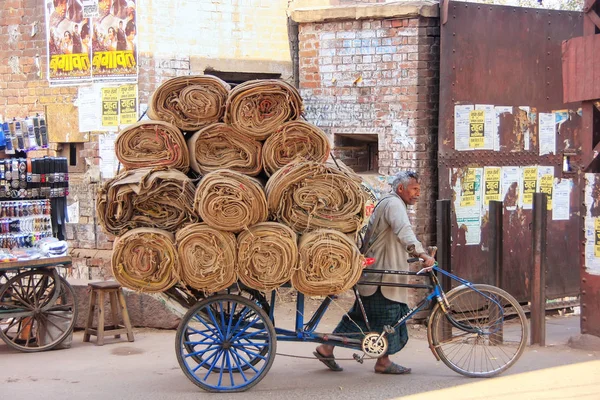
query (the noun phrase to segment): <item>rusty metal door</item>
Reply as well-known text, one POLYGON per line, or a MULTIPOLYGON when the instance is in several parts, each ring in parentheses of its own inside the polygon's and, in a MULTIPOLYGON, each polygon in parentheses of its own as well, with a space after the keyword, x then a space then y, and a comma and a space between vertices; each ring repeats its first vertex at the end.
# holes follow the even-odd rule
MULTIPOLYGON (((529 188, 526 167, 539 166, 537 173, 537 187, 546 189, 549 181, 543 177, 554 174, 553 191, 572 185, 567 193, 562 192, 561 204, 548 213, 546 296, 551 299, 579 295, 579 244, 581 220, 579 216, 582 194, 580 189, 581 171, 581 103, 562 104, 561 41, 582 35, 582 13, 455 2, 442 2, 441 33, 439 141, 439 199, 453 199, 452 254, 452 268, 457 274, 475 282, 494 283, 494 272, 490 265, 489 236, 489 215, 482 205, 479 220, 480 237, 477 241, 477 222, 464 217, 463 200, 468 193, 455 184, 464 185, 478 168, 490 167, 490 180, 495 169, 504 175, 519 176, 519 181, 500 190, 499 200, 504 201, 503 220, 504 229, 502 287, 521 301, 529 300, 532 234, 531 230, 532 210, 522 203, 527 201, 529 188), (493 144, 482 150, 483 140, 477 140, 479 119, 486 114, 485 126, 493 126, 493 144), (548 133, 553 121, 555 130, 555 148, 548 154, 548 133), (467 106, 467 140, 464 136, 465 106, 467 106), (487 119, 488 112, 497 117, 487 119), (557 186, 564 180, 565 186, 557 186), (570 205, 564 206, 567 198, 570 205)), ((483 189, 482 201, 487 195, 487 187, 483 189)))

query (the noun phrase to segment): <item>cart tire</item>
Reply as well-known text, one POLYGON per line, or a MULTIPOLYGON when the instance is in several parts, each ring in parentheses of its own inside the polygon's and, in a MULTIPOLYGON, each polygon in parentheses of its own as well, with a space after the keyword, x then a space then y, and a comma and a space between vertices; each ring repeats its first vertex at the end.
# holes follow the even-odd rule
POLYGON ((0 291, 0 337, 6 344, 15 349, 24 352, 35 352, 53 349, 65 341, 72 333, 77 317, 77 310, 75 294, 69 283, 54 270, 45 270, 39 269, 18 274, 7 281, 0 291))
MULTIPOLYGON (((246 298, 254 303, 263 309, 268 316, 270 312, 270 306, 264 295, 255 289, 247 288, 239 288, 238 293, 232 293, 228 291, 227 295, 238 295, 246 298)), ((244 372, 252 366, 257 364, 261 359, 258 357, 254 357, 249 360, 249 365, 245 365, 241 367, 244 372)), ((184 344, 188 353, 194 353, 193 345, 187 344, 189 342, 189 337, 185 337, 184 344)), ((268 353, 269 349, 265 347, 258 353, 262 356, 268 353)), ((191 355, 197 362, 202 363, 202 357, 197 355, 191 355)), ((215 365, 214 371, 219 372, 221 367, 215 365)), ((202 364, 203 368, 209 369, 211 365, 202 364)), ((247 315, 247 319, 253 315, 247 315)), ((188 335, 186 332, 184 335, 188 335)), ((233 371, 237 373, 237 370, 233 371)))
POLYGON ((268 372, 274 360, 276 349, 276 334, 273 325, 265 311, 256 303, 241 296, 233 295, 216 295, 203 300, 190 309, 182 319, 177 330, 175 346, 176 354, 180 367, 188 378, 196 385, 209 392, 241 392, 249 389, 258 383, 268 372))

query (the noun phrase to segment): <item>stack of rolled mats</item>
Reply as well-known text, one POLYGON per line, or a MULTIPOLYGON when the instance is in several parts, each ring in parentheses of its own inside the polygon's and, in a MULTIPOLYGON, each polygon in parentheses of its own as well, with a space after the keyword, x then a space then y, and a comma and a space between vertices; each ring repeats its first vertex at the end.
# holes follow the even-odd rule
POLYGON ((208 294, 221 291, 238 282, 261 291, 272 291, 289 282, 299 291, 307 295, 322 295, 338 294, 351 288, 361 276, 363 259, 356 245, 356 235, 365 222, 365 197, 360 178, 338 161, 330 159, 330 141, 322 130, 302 119, 303 103, 298 91, 282 80, 258 80, 246 82, 234 88, 215 76, 203 75, 173 78, 161 84, 150 97, 147 119, 122 129, 115 143, 116 155, 124 170, 114 178, 104 183, 98 194, 97 212, 100 224, 106 232, 117 237, 114 243, 112 265, 114 277, 124 286, 140 292, 163 292, 175 286, 208 294))

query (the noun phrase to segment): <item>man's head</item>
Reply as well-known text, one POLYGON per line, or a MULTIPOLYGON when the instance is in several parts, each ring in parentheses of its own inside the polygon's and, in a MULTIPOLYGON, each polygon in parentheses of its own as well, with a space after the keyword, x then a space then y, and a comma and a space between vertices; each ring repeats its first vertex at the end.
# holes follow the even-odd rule
POLYGON ((414 205, 418 199, 420 193, 420 189, 419 178, 417 173, 412 171, 403 171, 396 174, 392 183, 392 187, 395 193, 408 205, 414 205))

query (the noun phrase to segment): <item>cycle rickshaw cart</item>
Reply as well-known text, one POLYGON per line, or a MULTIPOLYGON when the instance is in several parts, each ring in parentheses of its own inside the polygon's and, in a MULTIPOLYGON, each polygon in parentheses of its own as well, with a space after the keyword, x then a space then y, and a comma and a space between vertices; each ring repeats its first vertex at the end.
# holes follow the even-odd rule
MULTIPOLYGON (((383 332, 365 332, 358 338, 316 332, 318 325, 335 296, 327 296, 308 321, 304 322, 304 294, 297 292, 295 330, 288 330, 276 327, 275 309, 276 291, 271 292, 270 301, 260 292, 250 289, 239 289, 237 294, 228 293, 209 296, 191 306, 181 321, 177 330, 175 346, 177 359, 185 375, 196 385, 210 392, 239 392, 253 387, 267 374, 274 360, 278 341, 326 343, 358 350, 352 357, 361 364, 365 357, 376 358, 386 353, 388 347, 386 335, 425 308, 430 302, 434 303, 428 318, 428 340, 430 348, 436 358, 458 373, 471 377, 492 377, 504 371, 514 364, 524 351, 528 335, 527 321, 521 306, 510 294, 494 286, 471 283, 443 270, 436 265, 431 269, 417 272, 372 270, 367 267, 374 259, 367 259, 364 273, 413 276, 424 275, 428 280, 428 284, 401 284, 361 281, 361 284, 425 289, 429 292, 410 312, 393 326, 385 326, 383 332), (445 294, 442 289, 437 274, 442 274, 461 284, 445 294)), ((364 310, 355 285, 354 292, 364 316, 364 310)), ((417 258, 408 262, 418 262, 417 258)))
POLYGON ((74 290, 58 270, 59 267, 70 267, 72 262, 71 257, 66 256, 22 261, 0 263, 0 338, 9 346, 22 352, 35 352, 49 350, 56 348, 64 342, 72 333, 77 317, 77 308, 74 290))

